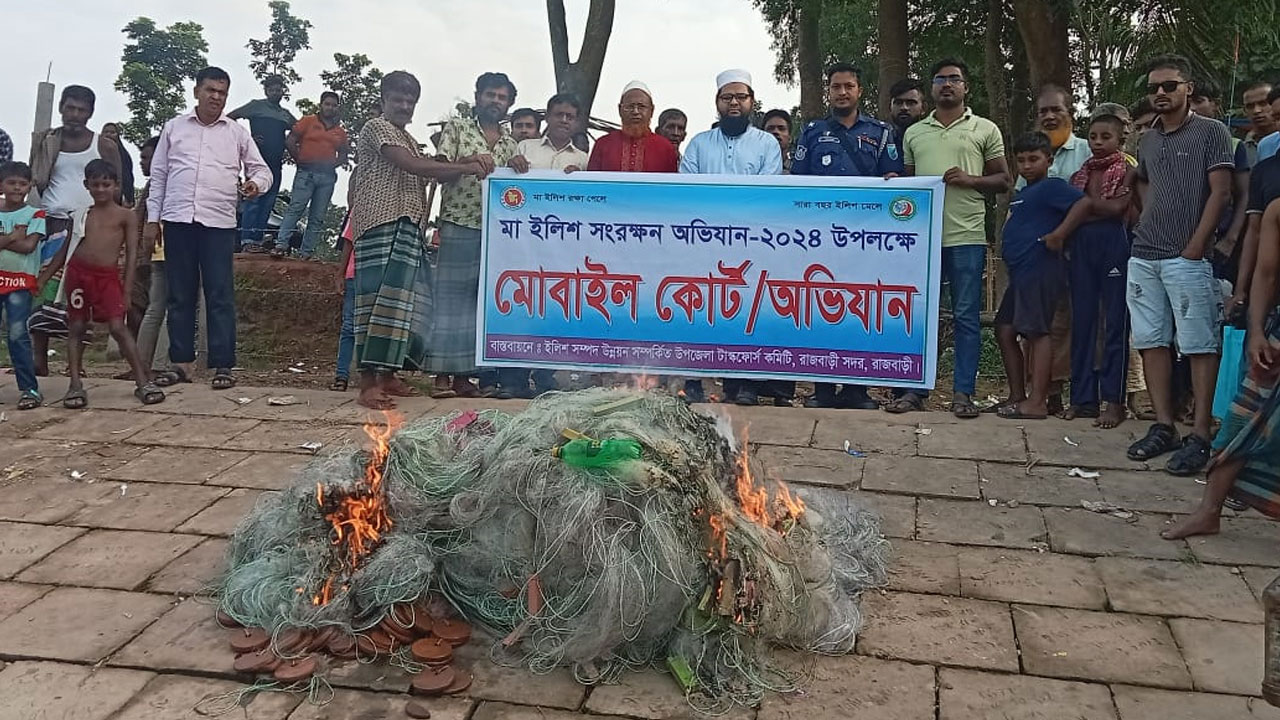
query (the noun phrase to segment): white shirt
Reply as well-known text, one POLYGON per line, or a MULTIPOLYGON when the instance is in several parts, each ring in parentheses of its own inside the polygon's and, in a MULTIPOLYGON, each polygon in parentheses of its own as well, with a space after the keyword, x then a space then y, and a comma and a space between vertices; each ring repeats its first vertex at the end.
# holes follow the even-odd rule
MULTIPOLYGON (((1088 141, 1073 134, 1054 153, 1047 177, 1054 178, 1059 178, 1070 182, 1072 175, 1082 168, 1084 164, 1092 155, 1088 141)), ((1027 181, 1018 175, 1014 188, 1018 190, 1025 188, 1027 181)))
POLYGON ((210 228, 236 228, 236 210, 239 199, 238 184, 242 167, 247 180, 253 181, 259 190, 265 192, 272 186, 273 178, 248 130, 224 115, 209 125, 202 123, 193 111, 166 122, 152 161, 151 187, 147 208, 149 220, 184 223, 197 223, 210 228))
POLYGON ((717 128, 701 132, 692 139, 681 157, 679 172, 701 174, 774 175, 782 173, 782 163, 781 150, 777 140, 772 135, 754 127, 749 127, 744 133, 736 137, 730 137, 717 128))
POLYGON ((589 154, 579 149, 570 141, 565 148, 557 150, 549 138, 545 137, 522 140, 517 146, 517 154, 525 157, 531 169, 546 170, 563 170, 568 167, 575 166, 581 170, 585 170, 589 159, 589 154))
POLYGON ((86 150, 78 152, 59 151, 51 172, 49 186, 41 198, 42 206, 49 218, 69 218, 74 211, 89 207, 94 203, 85 185, 85 168, 91 161, 99 158, 97 133, 93 133, 90 138, 89 144, 86 150))

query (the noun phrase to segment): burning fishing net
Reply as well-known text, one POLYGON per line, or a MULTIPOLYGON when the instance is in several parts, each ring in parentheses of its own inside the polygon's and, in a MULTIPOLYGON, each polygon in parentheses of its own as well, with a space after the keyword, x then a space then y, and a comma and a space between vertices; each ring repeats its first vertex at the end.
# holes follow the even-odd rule
POLYGON ((465 618, 495 635, 494 660, 519 662, 537 673, 568 665, 583 683, 608 682, 627 670, 660 665, 671 673, 695 705, 707 711, 757 703, 766 690, 794 690, 794 680, 769 661, 773 644, 830 654, 851 652, 860 623, 858 593, 885 582, 885 544, 875 518, 844 497, 810 496, 808 504, 780 482, 766 478, 725 419, 701 414, 678 399, 653 394, 599 389, 544 395, 515 416, 493 410, 421 420, 397 430, 370 428, 372 451, 346 451, 314 461, 290 489, 259 503, 232 539, 220 607, 240 624, 269 629, 335 627, 356 635, 382 621, 393 607, 439 591, 465 618))

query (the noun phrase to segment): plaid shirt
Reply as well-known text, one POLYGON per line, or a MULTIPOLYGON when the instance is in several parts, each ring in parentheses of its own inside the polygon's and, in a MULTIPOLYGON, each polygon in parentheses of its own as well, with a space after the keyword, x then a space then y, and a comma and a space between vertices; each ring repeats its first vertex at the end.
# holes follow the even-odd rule
POLYGON ((2 129, 0 129, 0 162, 8 162, 12 160, 13 156, 13 145, 10 136, 2 129))

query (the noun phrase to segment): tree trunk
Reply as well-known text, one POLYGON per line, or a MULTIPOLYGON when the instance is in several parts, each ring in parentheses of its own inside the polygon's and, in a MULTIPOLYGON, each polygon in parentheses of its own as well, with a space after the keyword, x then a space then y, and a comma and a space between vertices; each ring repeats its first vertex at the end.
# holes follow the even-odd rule
POLYGON ((1010 138, 1012 129, 1009 123, 1009 96, 1006 78, 1006 65, 1003 44, 1003 36, 1005 24, 1005 0, 988 0, 988 17, 984 43, 984 72, 989 100, 990 119, 1000 128, 1007 143, 1010 138))
POLYGON ((547 9, 554 69, 556 79, 557 91, 575 94, 582 103, 583 111, 579 120, 580 129, 585 129, 595 99, 614 20, 616 0, 591 0, 580 50, 576 61, 570 63, 566 14, 563 0, 547 0, 547 9))
POLYGON ((1027 52, 1032 88, 1038 88, 1047 83, 1057 84, 1069 90, 1071 85, 1071 77, 1068 41, 1068 18, 1053 8, 1050 0, 1012 0, 1017 26, 1027 52))
POLYGON ((797 71, 800 81, 800 108, 803 123, 819 118, 825 114, 825 104, 823 76, 823 56, 820 41, 820 22, 822 7, 822 0, 800 0, 798 9, 797 56, 797 71))
POLYGON ((906 77, 908 73, 908 35, 907 4, 906 0, 878 0, 878 30, 877 43, 879 51, 878 102, 879 118, 890 118, 890 103, 892 99, 889 93, 892 84, 906 77))

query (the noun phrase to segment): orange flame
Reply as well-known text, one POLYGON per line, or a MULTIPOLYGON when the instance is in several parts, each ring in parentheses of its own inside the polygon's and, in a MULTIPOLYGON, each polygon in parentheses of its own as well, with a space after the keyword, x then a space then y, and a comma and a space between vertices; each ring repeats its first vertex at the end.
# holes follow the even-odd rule
MULTIPOLYGON (((392 525, 383 482, 383 469, 389 453, 389 442, 395 431, 403 421, 399 415, 383 412, 384 420, 383 424, 367 423, 362 428, 373 444, 362 476, 354 492, 340 499, 335 509, 324 515, 333 527, 333 545, 342 547, 341 569, 349 574, 359 567, 363 560, 375 549, 392 525)), ((325 605, 330 601, 338 572, 334 571, 313 599, 313 605, 325 605)), ((323 486, 317 483, 316 501, 323 508, 325 500, 323 486)))
POLYGON ((739 504, 743 513, 753 522, 763 527, 777 529, 784 521, 797 519, 805 513, 804 501, 792 494, 786 484, 776 480, 777 491, 771 499, 768 489, 761 485, 757 485, 752 473, 749 460, 749 434, 744 430, 741 450, 737 458, 737 467, 736 488, 739 504))

